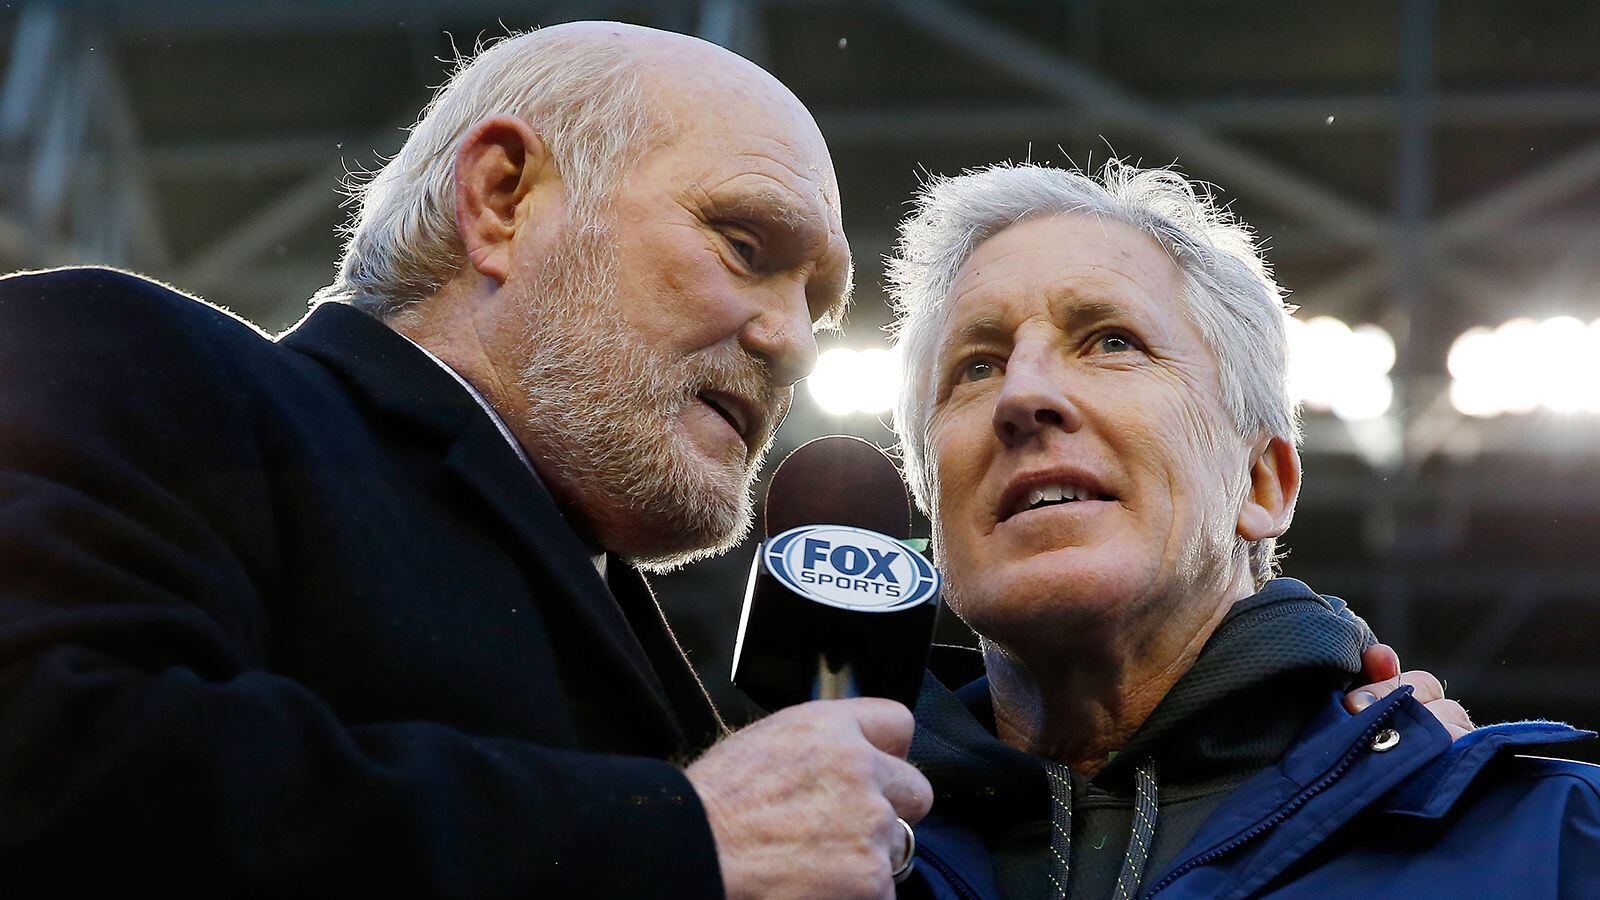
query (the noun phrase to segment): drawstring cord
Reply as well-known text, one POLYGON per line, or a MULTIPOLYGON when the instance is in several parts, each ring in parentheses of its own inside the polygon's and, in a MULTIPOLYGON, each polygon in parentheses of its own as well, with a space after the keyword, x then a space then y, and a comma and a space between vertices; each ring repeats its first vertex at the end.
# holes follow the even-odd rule
POLYGON ((1120 900, 1133 900, 1137 895, 1146 870, 1150 849, 1154 838, 1158 808, 1158 789, 1153 761, 1146 756, 1135 770, 1135 797, 1134 816, 1128 848, 1123 867, 1119 877, 1116 897, 1120 900))
MULTIPOLYGON (((1133 900, 1137 895, 1144 876, 1155 831, 1158 809, 1158 788, 1153 761, 1147 757, 1136 766, 1134 813, 1128 847, 1116 887, 1116 900, 1133 900)), ((1072 796, 1070 771, 1066 766, 1047 760, 1044 764, 1051 795, 1051 820, 1049 880, 1058 898, 1066 899, 1070 873, 1072 796)))
POLYGON ((1051 855, 1048 876, 1058 898, 1066 898, 1070 870, 1072 795, 1070 771, 1066 766, 1048 760, 1044 763, 1051 794, 1051 830, 1049 847, 1051 855))

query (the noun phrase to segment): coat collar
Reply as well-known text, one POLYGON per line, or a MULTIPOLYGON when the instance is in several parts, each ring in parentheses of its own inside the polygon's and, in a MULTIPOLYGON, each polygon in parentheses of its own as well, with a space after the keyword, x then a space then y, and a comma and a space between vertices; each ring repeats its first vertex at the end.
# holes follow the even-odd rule
POLYGON ((1595 732, 1578 729, 1561 722, 1535 720, 1503 723, 1481 727, 1457 740, 1389 800, 1384 807, 1384 812, 1421 818, 1440 818, 1446 815, 1489 762, 1502 753, 1594 738, 1595 732))
POLYGON ((1447 732, 1410 694, 1410 687, 1404 687, 1352 717, 1343 711, 1338 692, 1279 763, 1249 779, 1234 790, 1167 869, 1149 882, 1147 895, 1157 894, 1181 879, 1183 896, 1246 896, 1266 883, 1360 812, 1370 809, 1379 799, 1403 783, 1451 744, 1447 732))
POLYGON ((518 556, 529 558, 544 575, 535 586, 552 602, 562 603, 574 614, 596 646, 596 671, 627 675, 612 679, 618 684, 637 685, 633 714, 641 726, 667 730, 680 745, 685 739, 666 692, 631 625, 592 563, 592 549, 575 533, 536 474, 525 465, 490 418, 454 378, 402 336, 368 314, 342 303, 323 303, 280 339, 281 344, 322 362, 382 416, 414 428, 442 450, 445 466, 484 508, 504 526, 518 556))
POLYGON ((370 315, 344 303, 327 302, 317 306, 293 328, 278 338, 279 343, 321 362, 383 416, 418 429, 436 442, 447 442, 458 436, 474 417, 482 415, 474 400, 450 377, 405 338, 370 315))
POLYGON ((1353 717, 1343 710, 1341 693, 1337 692, 1280 763, 1245 782, 1218 808, 1168 869, 1150 882, 1150 894, 1183 877, 1184 896, 1248 896, 1358 815, 1379 812, 1428 817, 1442 816, 1496 754, 1512 748, 1576 740, 1594 736, 1558 723, 1516 723, 1511 726, 1488 726, 1452 744, 1448 732, 1405 686, 1353 717))

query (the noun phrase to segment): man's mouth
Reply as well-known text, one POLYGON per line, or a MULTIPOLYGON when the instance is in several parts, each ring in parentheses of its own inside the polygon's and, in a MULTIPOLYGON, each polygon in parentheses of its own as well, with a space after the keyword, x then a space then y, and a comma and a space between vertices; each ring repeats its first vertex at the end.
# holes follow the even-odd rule
POLYGON ((725 420, 747 445, 750 443, 752 428, 760 420, 754 409, 754 405, 748 401, 735 395, 719 391, 702 391, 696 396, 725 420))
POLYGON ((1049 476, 1020 479, 1005 492, 999 511, 999 520, 1004 521, 1018 514, 1047 507, 1090 501, 1110 501, 1116 499, 1087 475, 1075 474, 1064 476, 1049 476))

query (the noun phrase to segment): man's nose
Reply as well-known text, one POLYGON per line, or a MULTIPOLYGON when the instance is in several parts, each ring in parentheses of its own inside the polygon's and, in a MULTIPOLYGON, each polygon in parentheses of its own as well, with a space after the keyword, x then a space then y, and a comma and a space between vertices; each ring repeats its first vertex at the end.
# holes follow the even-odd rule
POLYGON ((789 386, 801 380, 811 372, 819 356, 809 309, 803 289, 794 289, 772 298, 741 329, 740 344, 767 363, 774 384, 789 386))
POLYGON ((1075 431, 1081 426, 1081 414, 1070 394, 1065 366, 1054 360, 1048 351, 1016 348, 1008 361, 993 413, 993 427, 998 438, 1007 447, 1022 444, 1049 429, 1075 431))

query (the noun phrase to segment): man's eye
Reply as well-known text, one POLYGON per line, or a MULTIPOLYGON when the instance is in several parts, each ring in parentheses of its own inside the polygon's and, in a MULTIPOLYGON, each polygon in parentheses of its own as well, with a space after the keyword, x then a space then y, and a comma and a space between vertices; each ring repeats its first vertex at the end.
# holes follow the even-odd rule
POLYGON ((736 235, 725 235, 725 239, 733 251, 740 256, 747 265, 754 265, 759 250, 754 243, 736 235))
POLYGON ((972 382, 986 380, 1000 374, 1001 369, 998 363, 991 359, 977 358, 967 362, 960 367, 958 374, 958 380, 962 382, 972 382))
POLYGON ((1096 350, 1105 353, 1118 353, 1131 351, 1139 349, 1137 344, 1128 336, 1117 333, 1108 333, 1098 338, 1095 343, 1096 350))

